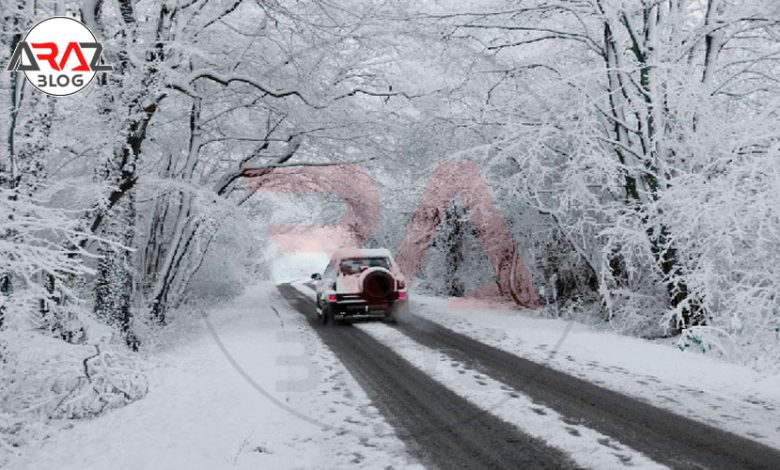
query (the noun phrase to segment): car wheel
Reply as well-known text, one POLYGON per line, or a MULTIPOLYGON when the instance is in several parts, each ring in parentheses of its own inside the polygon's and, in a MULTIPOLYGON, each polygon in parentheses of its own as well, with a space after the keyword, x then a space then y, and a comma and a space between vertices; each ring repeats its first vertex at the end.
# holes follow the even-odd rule
POLYGON ((319 319, 322 325, 327 325, 328 323, 332 318, 331 308, 329 306, 325 305, 321 308, 321 312, 319 315, 319 319))
POLYGON ((333 306, 329 305, 324 313, 327 318, 326 317, 326 322, 332 326, 336 326, 340 324, 342 322, 338 319, 337 319, 335 310, 333 306))

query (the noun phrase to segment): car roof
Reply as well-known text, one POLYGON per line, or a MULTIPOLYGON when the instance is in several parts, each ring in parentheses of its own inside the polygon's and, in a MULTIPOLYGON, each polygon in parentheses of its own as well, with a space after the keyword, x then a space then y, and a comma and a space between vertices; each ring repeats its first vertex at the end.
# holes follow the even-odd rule
POLYGON ((332 255, 332 259, 356 258, 371 257, 382 257, 392 259, 392 256, 389 250, 384 248, 368 249, 361 249, 351 248, 349 249, 339 249, 332 255))

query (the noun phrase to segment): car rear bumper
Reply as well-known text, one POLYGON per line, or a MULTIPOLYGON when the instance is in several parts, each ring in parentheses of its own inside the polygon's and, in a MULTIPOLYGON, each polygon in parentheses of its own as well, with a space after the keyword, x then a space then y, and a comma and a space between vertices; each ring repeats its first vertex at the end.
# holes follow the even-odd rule
POLYGON ((332 304, 334 312, 339 315, 350 316, 382 317, 392 312, 395 303, 387 303, 377 304, 360 301, 353 301, 349 302, 337 302, 332 304))
MULTIPOLYGON (((340 293, 326 292, 323 296, 323 305, 327 305, 335 318, 342 319, 346 318, 353 319, 387 319, 392 317, 394 313, 405 306, 407 302, 406 290, 394 292, 391 299, 367 299, 363 294, 357 293, 340 293)), ((322 311, 318 305, 318 314, 322 311)))
POLYGON ((389 302, 371 302, 361 299, 351 298, 331 302, 330 305, 335 315, 340 317, 359 318, 384 318, 391 315, 396 310, 405 303, 405 300, 397 300, 389 302))
POLYGON ((387 312, 377 312, 365 314, 361 314, 353 313, 352 314, 340 313, 336 314, 335 317, 340 320, 344 319, 355 320, 381 320, 392 317, 389 311, 387 312))

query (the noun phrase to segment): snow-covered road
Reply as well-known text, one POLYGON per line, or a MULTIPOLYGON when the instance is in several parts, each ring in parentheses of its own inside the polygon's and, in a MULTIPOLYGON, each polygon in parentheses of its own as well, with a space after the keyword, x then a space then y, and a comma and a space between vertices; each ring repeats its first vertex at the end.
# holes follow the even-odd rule
POLYGON ((315 322, 312 290, 306 284, 264 284, 251 288, 239 299, 202 315, 198 328, 173 327, 161 335, 161 343, 145 361, 151 391, 145 399, 90 421, 63 422, 51 437, 32 447, 9 465, 13 469, 129 469, 318 468, 621 468, 780 468, 774 395, 764 387, 774 379, 754 376, 749 371, 660 345, 555 321, 534 319, 516 311, 456 309, 444 299, 417 298, 411 314, 396 325, 373 323, 323 327, 315 322), (717 403, 721 407, 712 415, 695 415, 717 403), (658 361, 672 362, 674 366, 660 367, 658 361))
POLYGON ((537 363, 542 363, 553 369, 638 399, 652 405, 771 446, 780 446, 780 375, 767 375, 693 351, 681 351, 669 340, 655 342, 617 334, 613 332, 559 319, 548 319, 506 308, 476 308, 448 299, 425 296, 414 296, 415 315, 485 344, 537 363))
MULTIPOLYGON (((415 314, 403 319, 395 327, 379 324, 356 324, 351 327, 318 330, 323 337, 336 335, 337 339, 325 340, 376 401, 384 398, 370 389, 385 380, 380 370, 367 380, 359 378, 367 372, 356 368, 350 363, 352 337, 359 332, 378 344, 375 354, 389 354, 402 357, 407 365, 423 372, 485 412, 513 425, 519 435, 536 437, 547 446, 560 450, 579 466, 591 468, 614 468, 618 466, 689 468, 778 468, 780 452, 753 439, 731 434, 706 423, 705 417, 691 416, 690 410, 655 406, 639 394, 617 393, 621 388, 603 379, 594 384, 581 369, 575 375, 545 364, 557 355, 562 339, 574 330, 572 345, 582 347, 582 325, 557 324, 565 328, 541 329, 539 335, 548 347, 536 349, 541 354, 532 361, 506 350, 511 341, 504 341, 504 349, 488 345, 493 337, 486 335, 483 342, 474 339, 482 326, 491 324, 491 314, 454 308, 441 298, 439 309, 417 303, 412 308, 415 314), (449 322, 458 332, 442 327, 449 322), (485 315, 484 325, 480 323, 479 315, 485 315), (469 317, 474 324, 465 329, 469 317)), ((631 356, 635 347, 643 360, 668 359, 667 353, 676 354, 677 362, 670 362, 667 369, 684 368, 685 360, 692 360, 699 369, 718 371, 725 364, 675 350, 665 345, 652 345, 640 340, 621 341, 617 335, 591 331, 587 344, 597 352, 583 353, 583 361, 596 355, 608 367, 612 361, 597 354, 599 350, 631 356), (615 340, 619 346, 603 344, 615 340)), ((311 289, 300 283, 292 296, 284 287, 281 292, 303 313, 312 318, 311 289)), ((533 321, 516 311, 496 324, 503 331, 511 330, 512 317, 525 327, 524 335, 535 337, 533 321)), ((636 372, 618 367, 624 380, 646 378, 646 369, 638 366, 636 372)), ((432 458, 435 463, 445 467, 452 464, 445 454, 443 462, 422 452, 421 458, 432 458)), ((394 406, 388 410, 390 422, 402 407, 394 406)), ((761 428, 772 422, 769 416, 753 428, 761 428)), ((460 424, 466 427, 476 424, 468 420, 460 424)), ((577 359, 566 354, 566 363, 577 359)), ((740 405, 723 400, 725 406, 740 405)), ((589 361, 592 366, 603 367, 600 363, 589 361)), ((659 379, 653 379, 660 384, 672 385, 659 379)), ((509 311, 500 311, 499 315, 508 315, 509 311)))

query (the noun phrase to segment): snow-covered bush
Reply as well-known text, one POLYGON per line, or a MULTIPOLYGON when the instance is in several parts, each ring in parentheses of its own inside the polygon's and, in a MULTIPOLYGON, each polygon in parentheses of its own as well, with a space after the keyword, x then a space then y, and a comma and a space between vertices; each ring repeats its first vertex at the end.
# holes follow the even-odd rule
MULTIPOLYGON (((682 269, 679 275, 706 316, 706 324, 695 328, 695 336, 729 359, 763 368, 776 368, 780 361, 780 312, 778 294, 780 287, 780 158, 776 143, 764 147, 748 145, 749 139, 741 140, 739 136, 750 130, 763 128, 770 135, 780 136, 780 127, 774 124, 774 130, 762 117, 761 121, 736 122, 730 132, 736 136, 733 143, 715 148, 710 147, 698 160, 702 170, 690 169, 677 176, 661 201, 662 219, 670 228, 671 238, 681 254, 682 269)), ((682 305, 668 313, 672 320, 679 321, 682 305)), ((778 123, 775 116, 770 122, 778 123)))
POLYGON ((115 345, 108 342, 75 345, 34 332, 5 332, 0 333, 0 342, 17 353, 0 366, 3 374, 0 378, 0 414, 4 419, 0 421, 0 441, 15 447, 23 446, 28 440, 40 438, 41 433, 45 432, 45 423, 52 419, 77 419, 97 416, 110 409, 120 407, 142 398, 148 391, 147 379, 143 373, 140 360, 125 348, 123 344, 115 345))
MULTIPOLYGON (((204 256, 199 268, 192 276, 186 290, 187 302, 201 302, 230 299, 241 293, 247 284, 259 280, 252 278, 254 268, 263 261, 261 249, 261 242, 252 229, 252 225, 245 220, 238 218, 226 218, 221 224, 204 256)), ((244 214, 235 214, 239 217, 244 214)))
POLYGON ((109 344, 99 344, 75 346, 39 338, 19 336, 17 340, 26 342, 28 348, 36 353, 25 352, 15 379, 8 402, 14 409, 38 414, 47 418, 66 418, 70 419, 96 416, 109 409, 116 408, 132 402, 144 396, 148 388, 145 376, 139 369, 139 362, 127 353, 109 344), (39 362, 33 367, 33 361, 39 362))
POLYGON ((81 248, 80 241, 92 238, 80 230, 78 218, 68 211, 51 207, 28 195, 0 189, 0 275, 6 276, 7 287, 0 295, 0 310, 3 316, 0 326, 0 449, 11 452, 43 433, 46 420, 57 418, 77 418, 93 416, 138 399, 146 393, 146 382, 135 361, 123 351, 124 345, 112 346, 110 330, 106 332, 93 320, 81 298, 84 294, 74 280, 91 274, 92 270, 83 263, 92 256, 81 248))
POLYGON ((0 188, 0 275, 4 277, 7 286, 0 298, 0 311, 3 315, 1 323, 17 328, 27 327, 32 325, 55 331, 64 337, 75 335, 80 328, 68 308, 58 308, 62 305, 78 301, 79 296, 72 286, 71 278, 91 274, 92 270, 83 263, 84 259, 92 256, 81 247, 82 240, 92 238, 80 231, 80 223, 73 213, 60 209, 49 207, 41 201, 23 193, 0 188))

